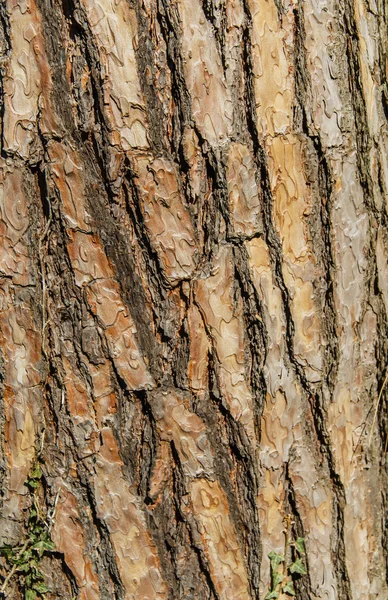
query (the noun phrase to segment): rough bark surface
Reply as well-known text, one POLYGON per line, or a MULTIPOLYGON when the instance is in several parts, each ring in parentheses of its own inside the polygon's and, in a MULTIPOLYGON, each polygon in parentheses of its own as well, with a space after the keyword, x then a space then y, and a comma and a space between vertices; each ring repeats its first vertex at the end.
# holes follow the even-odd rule
MULTIPOLYGON (((284 550, 284 515, 293 515, 293 535, 305 538, 308 574, 294 583, 300 600, 386 600, 388 596, 387 398, 383 393, 375 423, 376 401, 388 369, 388 176, 387 5, 385 0, 4 0, 0 3, 1 107, 0 207, 1 487, 0 545, 22 543, 31 496, 25 482, 38 456, 43 473, 42 503, 55 512, 51 534, 57 551, 41 561, 51 591, 46 599, 112 600, 243 600, 265 598, 270 578, 268 552, 284 550)), ((6 590, 6 598, 23 598, 16 575, 6 590)))

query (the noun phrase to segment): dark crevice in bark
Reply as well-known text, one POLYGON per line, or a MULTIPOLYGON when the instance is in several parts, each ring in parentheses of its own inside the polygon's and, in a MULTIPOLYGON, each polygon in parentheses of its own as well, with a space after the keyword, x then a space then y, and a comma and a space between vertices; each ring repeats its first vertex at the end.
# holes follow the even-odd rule
POLYGON ((172 374, 175 386, 184 391, 189 391, 188 372, 190 353, 190 338, 187 322, 186 318, 182 323, 178 333, 178 342, 172 356, 172 360, 174 365, 174 369, 172 374))
POLYGON ((95 124, 85 144, 85 134, 73 135, 81 156, 84 148, 89 158, 92 171, 97 173, 97 177, 102 174, 100 182, 102 189, 105 189, 108 196, 116 194, 115 183, 109 178, 108 167, 110 160, 109 152, 111 148, 109 138, 110 127, 105 117, 104 108, 105 104, 104 99, 103 82, 101 78, 99 53, 84 10, 78 0, 62 0, 63 11, 68 23, 69 36, 84 58, 90 72, 90 86, 92 104, 90 108, 93 112, 94 122, 95 124))
POLYGON ((267 355, 268 341, 268 333, 262 317, 263 313, 261 302, 251 277, 249 269, 247 252, 244 244, 234 246, 233 251, 235 262, 235 277, 238 284, 243 302, 245 326, 245 331, 248 338, 251 367, 250 383, 256 401, 254 406, 255 410, 256 428, 258 439, 260 439, 260 420, 264 408, 267 386, 264 378, 263 371, 267 355))
POLYGON ((137 490, 139 497, 144 498, 149 498, 150 485, 153 469, 155 465, 155 460, 157 456, 157 447, 159 442, 156 435, 156 425, 149 402, 148 403, 146 392, 140 391, 135 394, 141 403, 144 417, 144 425, 141 433, 140 452, 138 468, 140 472, 139 484, 137 490))
POLYGON ((226 2, 222 1, 217 2, 217 0, 202 0, 202 6, 205 16, 212 26, 219 54, 221 58, 223 68, 225 73, 227 66, 225 52, 225 41, 227 30, 226 2))
POLYGON ((196 127, 194 129, 198 138, 201 151, 205 165, 207 180, 210 192, 206 202, 202 208, 202 218, 204 236, 203 241, 203 255, 201 258, 201 263, 211 263, 219 243, 222 239, 220 233, 222 226, 222 220, 226 223, 225 218, 227 214, 226 196, 227 192, 225 172, 219 171, 218 159, 211 150, 205 151, 204 149, 205 141, 196 127))
MULTIPOLYGON (((0 351, 0 517, 1 519, 3 501, 5 492, 8 488, 7 482, 9 475, 8 476, 9 471, 5 451, 5 428, 6 418, 4 396, 5 366, 4 356, 2 351, 0 351)), ((0 545, 3 545, 5 540, 0 539, 0 545)))
MULTIPOLYGON (((370 436, 373 435, 371 443, 373 453, 377 457, 380 470, 381 491, 382 503, 381 526, 381 540, 385 561, 385 579, 388 584, 388 495, 387 491, 388 487, 388 390, 386 385, 381 397, 377 415, 378 439, 378 444, 374 432, 369 429, 372 425, 373 416, 366 420, 370 427, 365 429, 363 439, 360 439, 361 451, 367 452, 366 444, 369 444, 370 436)), ((388 351, 388 317, 381 292, 378 286, 378 280, 376 275, 376 304, 375 311, 377 315, 377 329, 379 333, 378 341, 376 339, 376 368, 377 380, 376 397, 371 407, 371 415, 375 414, 377 399, 384 384, 385 379, 388 374, 388 365, 387 361, 388 351)))
MULTIPOLYGON (((311 84, 308 70, 306 65, 305 44, 305 31, 303 9, 300 5, 294 12, 295 23, 294 36, 295 52, 294 56, 295 66, 295 88, 294 125, 312 144, 316 157, 317 164, 314 164, 311 175, 312 182, 318 180, 318 189, 311 188, 315 198, 312 219, 310 228, 315 255, 322 265, 322 281, 314 281, 314 287, 319 298, 320 309, 322 313, 322 324, 325 337, 325 345, 323 353, 325 379, 329 392, 333 394, 338 368, 340 351, 337 336, 337 317, 334 298, 335 276, 335 261, 333 253, 333 238, 331 214, 333 208, 332 201, 333 179, 330 166, 319 135, 312 134, 309 127, 306 109, 308 96, 311 96, 311 84), (321 224, 317 232, 316 225, 318 219, 321 224)), ((305 156, 307 167, 310 158, 305 156)))
POLYGON ((136 55, 138 66, 138 73, 141 86, 147 105, 147 119, 149 122, 149 135, 151 139, 151 144, 155 153, 167 152, 166 143, 168 136, 165 127, 168 121, 165 116, 162 105, 157 95, 156 90, 158 85, 155 74, 155 69, 154 58, 156 55, 156 49, 151 33, 153 25, 147 18, 142 9, 140 1, 136 0, 134 4, 137 18, 138 30, 138 41, 136 55))
POLYGON ((321 246, 321 254, 323 263, 325 286, 323 302, 323 319, 326 345, 324 349, 324 365, 326 382, 330 393, 333 393, 338 371, 340 352, 339 342, 337 337, 338 325, 334 298, 335 276, 335 262, 333 254, 331 214, 333 206, 332 203, 332 179, 330 169, 319 138, 311 138, 318 158, 318 183, 321 194, 321 209, 320 213, 322 226, 323 242, 321 246))
MULTIPOLYGON (((157 428, 152 409, 152 401, 144 390, 139 390, 132 393, 141 405, 143 420, 140 435, 137 435, 138 452, 135 458, 136 462, 131 477, 127 478, 132 484, 135 474, 139 472, 139 481, 137 487, 137 495, 144 503, 143 508, 148 528, 158 552, 163 578, 169 589, 169 598, 174 599, 177 588, 177 578, 171 557, 166 547, 165 541, 172 526, 175 515, 171 513, 170 499, 167 499, 169 489, 160 489, 159 494, 166 495, 163 502, 156 502, 150 495, 150 485, 156 458, 158 454, 157 447, 160 442, 156 433, 157 428)), ((129 462, 134 460, 122 444, 122 438, 119 434, 118 439, 120 451, 124 464, 128 467, 129 462)), ((136 431, 132 430, 132 437, 136 431)))
POLYGON ((309 402, 313 418, 314 428, 318 439, 320 452, 327 462, 334 495, 333 508, 333 525, 334 533, 332 537, 333 552, 332 552, 333 564, 337 582, 338 588, 341 592, 339 597, 344 600, 352 600, 352 595, 345 557, 344 524, 344 512, 346 501, 344 486, 336 469, 335 460, 331 447, 331 440, 326 425, 326 412, 323 406, 321 394, 317 393, 309 396, 309 402))
MULTIPOLYGON (((50 443, 56 443, 59 436, 60 436, 63 423, 62 405, 62 400, 56 392, 58 391, 62 392, 62 382, 55 360, 52 363, 52 371, 46 387, 47 389, 45 396, 46 401, 44 405, 44 420, 47 433, 53 433, 49 437, 50 443)), ((71 429, 69 422, 68 424, 68 430, 71 429)), ((55 475, 51 471, 50 475, 55 475)))
MULTIPOLYGON (((377 159, 377 176, 378 180, 377 181, 381 194, 382 198, 386 198, 388 195, 388 188, 384 178, 384 169, 381 158, 381 153, 377 151, 376 161, 377 159)), ((385 230, 386 228, 386 205, 383 206, 380 212, 380 224, 384 227, 383 219, 384 214, 385 216, 385 230)), ((388 113, 387 115, 387 123, 388 121, 388 113)))
MULTIPOLYGON (((136 272, 133 258, 128 247, 128 241, 120 228, 120 224, 115 222, 110 213, 106 201, 99 189, 94 186, 91 180, 86 187, 86 195, 89 201, 89 209, 95 223, 106 254, 115 267, 115 276, 121 287, 123 298, 130 310, 131 315, 136 325, 138 341, 142 352, 148 357, 150 372, 157 380, 160 376, 160 347, 152 331, 150 311, 140 278, 136 272)), ((96 184, 102 183, 98 178, 96 184)))
POLYGON ((38 10, 42 18, 42 30, 47 58, 51 68, 52 85, 50 89, 51 96, 55 110, 65 128, 69 133, 71 137, 77 138, 77 130, 75 126, 71 105, 68 100, 70 96, 70 91, 69 84, 66 77, 66 50, 63 44, 64 32, 64 23, 63 14, 56 2, 47 2, 47 0, 36 0, 38 10))
POLYGON ((1 57, 0 66, 0 136, 1 156, 5 157, 7 155, 4 151, 4 119, 5 113, 4 90, 4 82, 7 66, 8 57, 12 47, 10 33, 10 27, 9 18, 7 10, 7 6, 5 2, 0 2, 0 59, 1 57))
POLYGON ((203 208, 204 213, 208 217, 203 219, 204 237, 204 255, 201 260, 210 260, 213 253, 214 245, 219 242, 220 215, 226 219, 228 212, 227 187, 224 167, 219 154, 212 150, 193 121, 191 113, 191 98, 185 80, 182 53, 179 39, 180 33, 180 26, 176 12, 165 0, 159 0, 158 18, 167 48, 167 60, 172 79, 172 93, 174 102, 177 108, 177 118, 173 118, 174 133, 172 137, 172 151, 179 165, 182 173, 186 173, 188 169, 182 150, 182 140, 184 128, 189 127, 193 128, 198 139, 200 151, 204 159, 208 180, 212 187, 213 194, 209 194, 208 200, 203 208))
MULTIPOLYGON (((179 526, 183 524, 178 513, 174 510, 173 499, 169 498, 165 495, 162 501, 158 506, 149 508, 146 512, 148 529, 151 535, 157 549, 163 578, 167 587, 167 598, 174 600, 181 597, 179 591, 179 587, 187 584, 187 580, 180 581, 180 574, 176 573, 179 569, 174 553, 174 548, 176 541, 173 537, 175 531, 179 526)), ((199 566, 196 574, 198 577, 199 566)))
POLYGON ((35 167, 30 167, 31 173, 35 176, 40 198, 41 206, 41 214, 43 217, 42 223, 40 229, 41 236, 44 232, 44 225, 48 223, 51 217, 52 213, 50 193, 47 185, 46 176, 46 171, 47 167, 44 163, 40 163, 35 167))
MULTIPOLYGON (((293 521, 291 529, 292 540, 296 540, 299 537, 305 539, 306 535, 303 525, 303 521, 300 515, 297 504, 296 496, 290 471, 290 463, 285 463, 285 485, 286 489, 285 494, 285 502, 286 510, 292 517, 293 521)), ((311 583, 309 575, 310 570, 309 568, 308 553, 302 557, 307 571, 307 577, 299 577, 294 575, 293 580, 294 586, 296 593, 296 597, 301 600, 310 600, 314 595, 311 587, 311 583)), ((292 561, 297 558, 293 548, 291 548, 292 561)))
POLYGON ((2 58, 5 59, 7 58, 12 47, 10 31, 10 26, 9 15, 7 9, 7 4, 4 2, 0 4, 0 45, 1 50, 2 58))
MULTIPOLYGON (((170 444, 173 459, 172 468, 172 482, 173 500, 175 507, 175 514, 177 518, 177 524, 182 523, 185 527, 185 535, 186 541, 183 537, 181 543, 189 542, 190 551, 194 553, 198 567, 197 577, 203 580, 203 597, 200 596, 199 590, 197 590, 198 596, 193 596, 193 600, 198 597, 199 600, 220 600, 211 576, 209 565, 200 544, 195 541, 198 536, 197 524, 193 515, 188 518, 182 511, 183 501, 183 497, 187 495, 187 488, 184 476, 180 467, 180 462, 178 453, 173 443, 170 444)), ((181 588, 184 581, 183 573, 176 573, 177 582, 181 588)), ((178 539, 175 539, 175 545, 178 539)), ((182 588, 178 591, 182 592, 182 588)), ((178 597, 182 597, 181 593, 178 597)))
MULTIPOLYGON (((223 240, 225 234, 221 234, 222 226, 222 220, 225 222, 227 231, 230 231, 230 226, 228 202, 228 194, 227 181, 225 167, 219 154, 217 155, 213 150, 209 150, 204 156, 207 175, 207 178, 211 185, 210 186, 213 192, 212 196, 214 204, 212 208, 214 212, 208 232, 207 242, 205 246, 208 253, 207 259, 210 260, 219 242, 223 240)), ((202 147, 204 141, 196 128, 196 132, 202 147)))
POLYGON ((332 536, 332 561, 335 568, 336 578, 338 590, 338 597, 345 600, 352 600, 353 596, 351 590, 350 581, 345 559, 346 553, 345 542, 344 519, 345 495, 343 494, 342 502, 338 503, 338 495, 333 502, 333 522, 335 525, 335 532, 337 537, 332 536))
MULTIPOLYGON (((163 269, 157 253, 152 247, 144 221, 142 212, 140 208, 141 202, 136 184, 136 176, 133 172, 129 171, 123 186, 127 211, 135 233, 136 239, 141 249, 147 265, 146 274, 149 286, 148 290, 152 300, 152 307, 148 310, 152 313, 152 317, 156 332, 159 337, 159 342, 155 340, 154 344, 159 354, 159 364, 164 363, 159 368, 156 378, 163 379, 170 373, 171 369, 170 353, 174 351, 177 333, 172 322, 169 313, 169 299, 168 290, 169 282, 164 278, 163 269)), ((147 301, 145 296, 138 309, 143 310, 147 301)))
POLYGON ((386 72, 388 45, 388 6, 386 0, 380 0, 378 3, 378 10, 376 17, 379 24, 380 35, 378 37, 378 43, 379 51, 378 56, 379 72, 381 75, 379 82, 381 85, 381 90, 382 104, 385 115, 388 121, 388 83, 384 75, 386 72))
POLYGON ((180 28, 176 12, 170 1, 171 0, 157 0, 158 9, 157 16, 163 37, 165 41, 167 54, 167 63, 170 70, 172 81, 172 86, 171 90, 173 102, 177 109, 177 119, 173 117, 173 134, 171 142, 173 151, 177 157, 179 153, 179 147, 184 127, 192 125, 191 110, 191 99, 187 87, 184 75, 184 69, 180 41, 180 28))
MULTIPOLYGON (((72 572, 65 561, 63 554, 57 552, 53 552, 51 556, 59 561, 61 567, 60 572, 63 573, 68 581, 71 590, 72 596, 77 596, 79 591, 76 580, 72 572)), ((50 564, 51 571, 56 565, 50 564)))
POLYGON ((341 2, 339 5, 347 40, 346 49, 348 68, 348 80, 349 88, 352 100, 352 105, 354 112, 355 140, 357 148, 357 154, 358 176, 364 192, 364 201, 371 215, 377 220, 379 217, 375 202, 374 195, 373 183, 370 171, 370 153, 372 145, 372 141, 368 127, 368 122, 366 106, 362 81, 362 73, 360 61, 360 49, 356 16, 354 4, 352 0, 345 0, 341 8, 341 2))
MULTIPOLYGON (((93 490, 92 484, 90 480, 91 475, 89 471, 93 463, 93 459, 87 470, 80 460, 77 464, 77 468, 80 482, 82 486, 82 495, 90 508, 93 524, 98 533, 99 537, 98 552, 101 563, 100 567, 97 571, 101 583, 102 576, 101 567, 104 568, 104 575, 108 573, 115 590, 114 600, 125 600, 125 590, 123 585, 116 564, 116 555, 111 543, 109 530, 104 521, 98 517, 93 490)), ((111 596, 104 596, 102 593, 102 600, 109 600, 111 596)))
POLYGON ((274 3, 277 9, 279 22, 282 23, 283 14, 286 12, 286 9, 284 5, 283 4, 283 0, 274 0, 274 3))
POLYGON ((200 152, 204 159, 208 180, 212 185, 213 194, 209 194, 207 204, 202 208, 209 218, 203 219, 205 255, 201 260, 211 260, 214 244, 219 242, 220 214, 227 221, 228 209, 228 201, 225 168, 218 153, 211 149, 193 120, 191 113, 191 98, 186 84, 181 47, 179 39, 180 35, 180 26, 176 13, 165 0, 159 0, 158 18, 165 41, 167 50, 167 60, 172 79, 172 94, 177 110, 177 118, 173 118, 174 133, 172 137, 172 151, 180 167, 181 173, 185 174, 188 170, 188 166, 184 157, 182 146, 182 138, 185 127, 192 127, 198 139, 200 152))
MULTIPOLYGON (((196 544, 192 536, 192 532, 190 532, 190 544, 197 556, 198 561, 200 568, 200 573, 204 578, 206 582, 209 591, 209 595, 203 598, 203 600, 222 600, 218 594, 214 584, 211 577, 210 567, 208 565, 203 552, 201 550, 196 544)), ((196 596, 194 600, 197 600, 196 596)), ((202 600, 202 599, 198 598, 198 600, 202 600)))
POLYGON ((230 513, 238 537, 242 542, 245 558, 250 575, 250 583, 252 598, 259 598, 258 593, 259 588, 261 556, 259 520, 257 505, 257 499, 259 487, 259 478, 256 454, 247 437, 244 427, 233 418, 228 410, 224 405, 219 390, 216 363, 216 359, 211 353, 209 369, 209 382, 210 396, 197 403, 197 412, 203 419, 212 435, 208 437, 213 449, 216 475, 227 496, 230 513), (230 475, 233 470, 236 474, 236 487, 232 486, 230 475))
POLYGON ((294 356, 293 346, 294 326, 290 307, 291 303, 289 293, 284 281, 282 270, 282 249, 280 239, 276 232, 273 220, 272 209, 273 202, 271 188, 264 149, 260 142, 256 124, 255 107, 256 103, 253 82, 253 71, 250 33, 252 26, 252 21, 249 8, 246 0, 244 0, 244 6, 247 19, 247 26, 244 32, 244 63, 246 71, 247 99, 246 105, 247 111, 247 122, 250 135, 253 145, 255 161, 260 178, 263 192, 263 217, 264 237, 268 247, 275 280, 281 293, 286 325, 286 339, 289 357, 299 376, 303 376, 302 369, 294 356))
MULTIPOLYGON (((129 167, 123 186, 125 197, 127 211, 136 235, 136 238, 147 260, 147 276, 149 283, 151 292, 156 305, 163 303, 166 297, 167 292, 166 285, 169 283, 163 279, 163 268, 160 262, 158 254, 153 248, 149 238, 141 208, 142 203, 137 185, 137 177, 135 172, 129 167)), ((154 315, 155 321, 158 316, 154 315)))
MULTIPOLYGON (((89 490, 87 480, 90 474, 80 460, 79 469, 82 474, 79 480, 67 476, 66 479, 71 491, 77 503, 79 520, 84 535, 85 547, 98 579, 98 587, 101 600, 122 600, 122 585, 117 573, 112 573, 107 566, 113 555, 113 550, 110 544, 110 539, 106 531, 102 531, 100 522, 95 518, 94 507, 91 501, 92 495, 90 488, 89 490), (112 592, 112 588, 120 591, 118 596, 112 592)), ((74 456, 71 461, 74 462, 74 456)))

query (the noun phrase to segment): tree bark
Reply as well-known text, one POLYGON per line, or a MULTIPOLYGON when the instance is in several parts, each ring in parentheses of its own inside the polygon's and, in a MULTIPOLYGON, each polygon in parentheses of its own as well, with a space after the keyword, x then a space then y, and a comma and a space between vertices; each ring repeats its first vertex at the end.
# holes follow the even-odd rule
MULTIPOLYGON (((270 552, 283 553, 287 518, 290 540, 305 538, 307 575, 292 576, 298 600, 359 600, 388 598, 387 469, 387 396, 382 389, 388 368, 388 304, 387 3, 381 0, 4 0, 0 5, 1 83, 0 232, 0 284, 2 502, 0 544, 18 548, 25 542, 33 497, 25 482, 38 462, 44 475, 37 494, 49 517, 55 552, 43 554, 41 565, 50 591, 41 595, 49 599, 110 600, 239 600, 264 598, 270 589, 270 552)), ((4 593, 5 598, 23 599, 23 574, 14 573, 4 593)), ((10 568, 2 558, 3 581, 10 568)))

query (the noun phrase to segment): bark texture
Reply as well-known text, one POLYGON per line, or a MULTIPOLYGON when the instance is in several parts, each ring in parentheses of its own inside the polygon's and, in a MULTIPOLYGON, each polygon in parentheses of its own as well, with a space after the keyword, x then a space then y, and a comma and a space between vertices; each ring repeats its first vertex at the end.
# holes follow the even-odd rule
MULTIPOLYGON (((270 582, 268 552, 284 550, 284 514, 293 515, 293 536, 305 537, 308 574, 295 583, 300 600, 386 600, 388 596, 387 398, 383 394, 368 446, 376 400, 388 369, 388 304, 387 3, 383 0, 4 0, 0 4, 1 94, 0 218, 0 294, 2 503, 0 545, 22 543, 31 496, 24 484, 38 454, 43 472, 42 502, 56 511, 51 533, 57 551, 41 561, 51 591, 44 597, 86 600, 243 600, 264 598, 270 582)), ((6 598, 22 598, 16 576, 6 590, 6 598)))

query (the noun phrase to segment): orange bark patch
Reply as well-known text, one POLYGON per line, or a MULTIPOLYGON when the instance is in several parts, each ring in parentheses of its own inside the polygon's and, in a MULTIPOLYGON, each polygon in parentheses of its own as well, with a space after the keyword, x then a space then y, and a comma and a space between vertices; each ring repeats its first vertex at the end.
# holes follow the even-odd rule
POLYGON ((209 481, 205 479, 195 479, 192 483, 190 492, 193 510, 198 522, 200 537, 209 562, 212 579, 218 595, 221 600, 245 600, 250 597, 248 580, 244 563, 235 529, 229 515, 229 509, 225 494, 219 483, 209 481))

